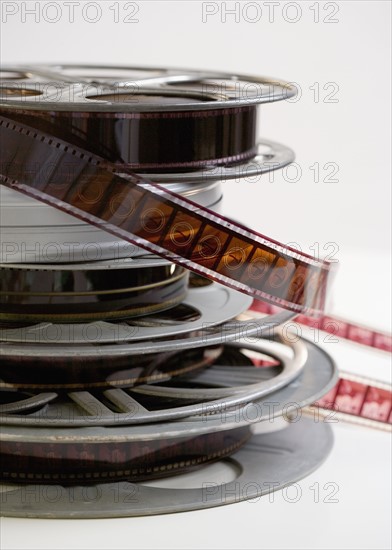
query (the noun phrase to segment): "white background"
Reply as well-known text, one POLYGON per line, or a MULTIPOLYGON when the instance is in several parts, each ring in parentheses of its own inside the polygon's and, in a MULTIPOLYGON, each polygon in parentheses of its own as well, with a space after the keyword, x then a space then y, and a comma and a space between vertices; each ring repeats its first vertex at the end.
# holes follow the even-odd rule
MULTIPOLYGON (((256 182, 226 183, 224 212, 283 242, 298 242, 306 253, 316 241, 321 249, 333 242, 340 266, 330 310, 362 323, 390 329, 390 60, 390 3, 373 1, 311 2, 279 2, 272 17, 268 2, 208 3, 209 10, 218 12, 203 19, 203 2, 138 2, 137 23, 122 22, 132 9, 126 2, 74 2, 74 22, 70 21, 70 9, 63 2, 57 1, 59 20, 53 24, 44 20, 56 18, 56 6, 48 7, 49 2, 12 2, 3 0, 1 54, 2 64, 53 62, 190 67, 270 76, 298 83, 302 93, 297 102, 283 102, 261 108, 260 136, 287 144, 294 149, 303 175, 295 182, 295 171, 276 174, 272 183, 266 175, 256 182), (334 163, 337 167, 336 182, 325 181, 324 163, 334 163), (310 166, 320 163, 320 181, 316 183, 310 166), (37 16, 22 13, 37 4, 37 16), (237 15, 225 14, 225 9, 237 9, 237 15), (114 22, 116 8, 120 21, 114 22), (321 94, 315 98, 316 86, 321 94), (319 22, 314 19, 318 8, 319 22)), ((337 442, 329 461, 303 485, 305 497, 291 505, 278 495, 275 502, 245 503, 213 510, 164 517, 94 522, 55 522, 2 520, 1 548, 64 548, 151 547, 228 548, 390 548, 390 436, 360 428, 338 426, 335 430, 337 442), (315 481, 340 483, 340 503, 330 505, 312 502, 312 494, 305 489, 315 481)), ((341 368, 385 380, 389 378, 389 361, 380 354, 367 352, 341 342, 331 350, 341 368)))

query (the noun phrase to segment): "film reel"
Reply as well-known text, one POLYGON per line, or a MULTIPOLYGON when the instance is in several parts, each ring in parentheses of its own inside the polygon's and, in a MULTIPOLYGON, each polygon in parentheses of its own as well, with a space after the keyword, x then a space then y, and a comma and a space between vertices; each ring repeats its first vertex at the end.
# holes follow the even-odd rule
POLYGON ((219 483, 210 472, 202 477, 210 483, 189 489, 174 485, 169 488, 155 488, 146 484, 116 483, 110 482, 94 485, 94 498, 89 497, 88 486, 80 483, 76 486, 68 487, 61 485, 50 486, 43 484, 18 485, 10 484, 2 487, 2 510, 4 515, 17 517, 68 518, 94 518, 140 516, 196 510, 228 504, 269 494, 305 477, 314 471, 324 461, 331 450, 333 441, 332 432, 329 425, 324 423, 315 423, 305 418, 300 421, 289 425, 285 430, 274 433, 255 436, 228 460, 217 463, 230 465, 236 473, 233 482, 219 483), (265 480, 276 480, 273 486, 265 480), (45 493, 49 498, 40 498, 45 493))
MULTIPOLYGON (((311 373, 317 364, 318 373, 314 384, 322 386, 324 393, 330 389, 336 380, 336 369, 330 358, 317 347, 306 341, 289 344, 290 354, 285 346, 278 346, 271 342, 260 340, 256 348, 281 363, 282 368, 252 368, 248 371, 242 363, 238 371, 234 368, 228 371, 218 365, 215 374, 209 371, 191 372, 183 379, 184 387, 181 389, 181 378, 176 379, 176 389, 164 383, 131 388, 126 392, 120 389, 106 390, 101 398, 86 391, 69 392, 64 406, 63 396, 53 392, 36 394, 31 397, 15 394, 16 401, 12 401, 12 394, 2 394, 11 399, 11 403, 3 403, 1 422, 15 426, 48 427, 59 430, 61 426, 75 427, 82 426, 115 426, 135 424, 150 424, 198 415, 205 415, 207 424, 210 420, 216 422, 216 429, 222 429, 226 425, 227 415, 231 409, 259 400, 263 396, 276 391, 286 392, 284 396, 292 395, 294 402, 304 405, 315 401, 320 394, 313 391, 311 400, 304 404, 302 394, 295 393, 302 382, 301 373, 311 373), (156 410, 155 395, 164 401, 168 400, 169 405, 156 410), (39 408, 39 414, 28 415, 29 411, 35 412, 39 408), (199 376, 201 383, 200 392, 197 388, 199 376), (221 413, 226 421, 222 423, 221 413), (219 383, 215 380, 218 374, 219 383)), ((269 407, 261 401, 260 405, 264 411, 260 420, 264 419, 269 407)), ((309 392, 305 385, 301 391, 309 392)), ((244 348, 254 348, 245 343, 244 348)))
MULTIPOLYGON (((183 71, 116 68, 108 78, 108 68, 47 66, 23 69, 11 67, 2 71, 0 94, 5 105, 31 109, 29 117, 39 108, 47 109, 55 103, 66 109, 73 104, 76 110, 80 108, 79 99, 99 110, 109 105, 109 101, 89 99, 93 88, 98 84, 97 93, 107 97, 107 88, 116 92, 118 109, 134 113, 140 106, 146 118, 148 110, 152 117, 144 123, 151 125, 142 130, 139 119, 126 122, 121 114, 115 116, 110 123, 105 117, 92 123, 91 129, 80 129, 72 122, 69 138, 87 146, 92 146, 107 158, 118 158, 113 149, 123 148, 126 141, 135 150, 132 154, 138 156, 141 152, 161 159, 171 155, 176 161, 177 172, 157 172, 164 169, 162 162, 158 162, 154 170, 154 181, 167 184, 169 190, 187 197, 201 205, 216 209, 220 198, 216 181, 259 174, 285 166, 294 159, 292 150, 278 144, 266 141, 258 144, 253 138, 255 109, 250 120, 240 123, 238 114, 234 109, 231 115, 233 124, 228 124, 221 112, 223 106, 241 103, 245 108, 248 104, 291 97, 293 91, 288 84, 245 76, 242 80, 235 75, 183 71), (208 151, 217 148, 216 154, 224 154, 225 149, 240 150, 243 132, 248 132, 249 147, 253 151, 245 156, 250 158, 239 164, 230 164, 231 157, 215 159, 213 164, 202 163, 200 155, 209 155, 208 151), (180 113, 175 121, 166 120, 165 124, 174 124, 173 128, 161 128, 151 112, 158 105, 172 112, 181 106, 181 96, 191 110, 200 102, 203 110, 196 116, 180 113), (192 160, 185 173, 182 165, 187 155, 192 160), (183 95, 178 97, 178 106, 173 99, 173 89, 183 95), (114 126, 111 130, 97 127, 101 124, 114 126), (208 109, 212 104, 219 110, 214 114, 208 109), (136 127, 129 131, 123 127, 128 123, 136 127), (102 142, 106 140, 113 141, 107 148, 102 142), (142 147, 142 141, 148 139, 148 147, 142 147), (165 152, 162 147, 175 148, 165 152), (195 96, 194 105, 189 99, 195 96), (152 136, 156 141, 155 145, 151 143, 152 136), (205 112, 204 122, 200 122, 205 112)), ((0 210, 3 238, 1 262, 24 262, 82 261, 140 255, 140 250, 124 241, 115 239, 102 230, 75 223, 72 217, 54 211, 41 203, 43 227, 35 228, 35 220, 27 230, 15 226, 15 216, 8 217, 6 200, 14 207, 23 208, 23 224, 33 215, 25 208, 31 204, 14 193, 1 199, 5 206, 0 210), (47 231, 46 225, 56 226, 56 230, 47 231)), ((52 125, 48 121, 46 129, 63 132, 68 124, 62 119, 52 125)))
MULTIPOLYGON (((209 154, 199 153, 196 144, 205 146, 210 138, 216 148, 209 160, 213 166, 230 163, 238 155, 254 156, 257 151, 253 128, 258 104, 283 99, 295 93, 288 85, 233 75, 219 75, 221 91, 217 94, 211 80, 212 74, 185 75, 168 72, 149 82, 152 86, 150 92, 141 86, 136 102, 129 101, 126 80, 116 86, 111 81, 97 84, 97 93, 92 97, 85 87, 92 82, 80 78, 77 83, 68 75, 58 86, 67 99, 55 98, 45 88, 48 76, 47 68, 29 71, 33 78, 28 85, 27 71, 19 70, 23 77, 14 82, 9 80, 3 90, 1 132, 7 146, 1 159, 3 184, 23 192, 99 227, 123 239, 181 264, 192 270, 261 299, 267 300, 297 312, 322 310, 330 265, 307 257, 208 211, 153 184, 143 183, 128 172, 130 167, 135 168, 129 150, 118 155, 109 144, 98 150, 103 157, 96 156, 94 139, 85 140, 89 133, 87 126, 103 125, 102 135, 114 135, 106 128, 119 119, 123 128, 125 120, 145 120, 164 125, 156 128, 159 143, 167 143, 166 135, 181 136, 183 131, 192 145, 192 161, 178 151, 173 155, 181 169, 192 163, 205 163, 209 154), (184 130, 172 128, 162 132, 162 126, 185 121, 184 130), (199 131, 199 123, 205 125, 207 135, 202 139, 204 130, 199 131), (211 131, 211 121, 220 127, 219 131, 211 131), (228 132, 222 131, 222 117, 229 117, 224 124, 228 132), (218 145, 222 136, 226 145, 218 145), (89 152, 79 148, 88 145, 89 152), (33 148, 34 155, 26 155, 33 148)), ((163 159, 136 161, 138 169, 147 166, 160 173, 172 164, 165 152, 163 159)), ((127 128, 125 138, 120 130, 118 144, 138 143, 127 128)), ((179 138, 180 147, 185 142, 179 138)))
MULTIPOLYGON (((235 319, 240 314, 247 310, 251 303, 250 298, 236 291, 227 288, 217 283, 208 284, 208 280, 203 281, 203 286, 199 286, 198 279, 191 275, 186 297, 178 307, 174 307, 167 311, 149 315, 144 317, 127 319, 111 323, 104 321, 91 323, 63 324, 42 323, 37 325, 29 325, 25 327, 15 327, 11 326, 0 328, 0 342, 26 344, 40 344, 52 346, 68 346, 82 344, 96 345, 166 338, 173 338, 186 333, 197 333, 217 325, 221 325, 235 319)), ((24 346, 26 356, 28 356, 28 346, 24 346)), ((58 351, 53 351, 54 355, 59 355, 58 351)), ((141 265, 149 264, 150 260, 141 265)), ((62 352, 67 355, 66 350, 62 352)), ((8 348, 4 347, 3 352, 8 348)))
MULTIPOLYGON (((296 373, 295 379, 277 389, 279 374, 272 379, 272 385, 265 380, 263 391, 252 383, 245 399, 243 387, 231 386, 235 396, 228 396, 229 390, 212 389, 210 393, 204 388, 203 396, 225 395, 225 399, 204 402, 202 408, 198 404, 180 406, 181 412, 174 414, 172 409, 148 411, 149 422, 139 425, 146 413, 144 408, 132 400, 132 413, 130 409, 131 401, 122 390, 109 390, 104 393, 105 397, 118 407, 127 408, 127 413, 109 414, 107 407, 85 392, 69 393, 74 409, 65 406, 64 397, 57 398, 56 394, 39 394, 28 403, 17 402, 3 406, 1 421, 2 453, 2 478, 27 482, 43 480, 48 483, 96 480, 102 477, 107 478, 128 479, 143 474, 137 468, 137 460, 132 464, 132 456, 145 457, 157 448, 164 449, 176 445, 181 438, 197 441, 198 436, 209 433, 215 442, 221 441, 219 434, 249 436, 249 425, 281 415, 288 403, 295 404, 296 410, 313 401, 336 381, 336 371, 329 358, 312 345, 305 343, 310 358, 300 373, 296 373), (112 462, 108 473, 108 460, 100 460, 107 451, 108 444, 117 459, 112 462), (33 473, 24 478, 26 455, 33 473), (313 360, 320 360, 318 373, 315 377, 313 360), (87 415, 79 418, 77 413, 81 406, 87 415), (148 449, 150 453, 140 452, 140 442, 148 449), (69 422, 64 418, 70 411, 73 418, 69 422), (118 456, 120 450, 124 459, 118 463, 118 456), (264 393, 269 399, 258 399, 264 393), (172 421, 176 418, 185 418, 179 422, 172 421), (73 473, 71 478, 66 475, 67 471, 73 473), (270 398, 275 405, 271 410, 270 398), (20 433, 24 434, 22 443, 20 439, 20 433), (74 464, 68 464, 72 456, 74 464)), ((178 387, 176 397, 179 402, 189 400, 189 390, 178 387)), ((244 372, 238 372, 230 382, 237 384, 242 375, 249 382, 249 369, 244 372)), ((173 403, 173 392, 167 387, 161 386, 161 399, 167 395, 173 403)), ((222 385, 227 386, 227 367, 220 375, 222 385)), ((148 395, 148 391, 139 386, 137 396, 148 395)), ((151 476, 159 475, 159 466, 155 461, 156 470, 151 469, 151 476)), ((213 384, 217 386, 217 379, 213 375, 213 384)), ((260 373, 268 369, 259 368, 260 373)))
MULTIPOLYGON (((122 341, 114 338, 115 344, 105 343, 101 346, 93 343, 99 341, 100 332, 96 333, 97 325, 87 325, 86 333, 83 326, 81 335, 84 341, 89 340, 90 345, 83 344, 63 345, 55 346, 49 345, 46 338, 36 343, 20 343, 4 342, 1 347, 1 361, 8 365, 16 361, 26 366, 35 364, 42 365, 49 363, 60 366, 72 365, 75 361, 90 364, 104 362, 110 360, 114 366, 124 365, 132 356, 200 348, 208 346, 217 346, 244 338, 259 338, 263 335, 269 335, 272 339, 276 327, 293 317, 289 312, 283 312, 264 319, 247 320, 241 321, 234 320, 220 325, 213 323, 202 330, 167 338, 148 339, 148 329, 136 327, 131 333, 127 328, 123 333, 122 341), (93 332, 92 339, 88 331, 92 326, 93 332), (146 338, 137 340, 138 333, 146 338)), ((69 325, 71 332, 63 332, 66 337, 73 336, 74 325, 69 325)), ((45 335, 45 327, 39 327, 38 336, 45 335)), ((151 333, 159 333, 156 327, 151 327, 151 333)), ((60 331, 64 329, 64 325, 60 325, 60 331)), ((59 335, 55 329, 55 339, 59 335)), ((110 328, 105 324, 104 329, 110 328)), ((98 325, 99 332, 102 325, 98 325)))
POLYGON ((73 75, 68 67, 48 67, 8 68, 9 73, 17 71, 21 78, 2 81, 0 104, 22 110, 22 120, 61 139, 69 140, 113 162, 119 162, 134 170, 181 169, 210 164, 229 164, 254 157, 257 151, 255 140, 256 108, 257 104, 291 98, 295 92, 290 84, 252 77, 210 72, 161 70, 159 76, 140 78, 134 70, 119 67, 119 78, 100 78, 101 68, 95 67, 96 78, 82 76, 91 72, 91 67, 78 67, 79 74, 73 75), (93 113, 92 117, 83 117, 82 112, 93 113), (172 136, 168 141, 164 136, 172 136))

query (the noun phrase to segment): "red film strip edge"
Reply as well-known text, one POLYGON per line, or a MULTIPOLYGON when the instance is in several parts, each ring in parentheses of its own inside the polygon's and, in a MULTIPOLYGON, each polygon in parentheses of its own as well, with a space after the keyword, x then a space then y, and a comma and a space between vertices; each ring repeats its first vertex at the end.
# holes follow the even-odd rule
MULTIPOLYGON (((324 315, 317 319, 312 318, 304 315, 298 315, 293 321, 316 330, 320 330, 349 341, 383 351, 390 353, 392 352, 392 335, 384 332, 361 326, 334 316, 324 315)), ((280 308, 272 304, 255 300, 251 305, 250 310, 270 315, 279 312, 280 308)))
POLYGON ((1 150, 2 184, 15 188, 100 228, 105 221, 105 230, 210 278, 260 299, 271 301, 296 312, 319 313, 324 307, 327 279, 331 273, 334 264, 318 261, 310 256, 295 251, 206 209, 202 217, 201 207, 151 183, 146 190, 140 183, 145 183, 131 175, 129 181, 114 174, 118 168, 95 156, 32 128, 1 117, 0 128, 6 146, 1 150), (145 222, 144 226, 133 212, 143 215, 151 211, 157 212, 159 206, 164 232, 160 228, 150 227, 156 220, 145 222), (191 239, 187 238, 184 243, 179 242, 184 236, 180 233, 172 234, 175 228, 191 225, 191 239), (124 201, 132 205, 131 214, 116 211, 124 201), (99 193, 97 197, 86 197, 83 193, 91 194, 91 183, 97 184, 99 193), (69 179, 70 164, 75 172, 71 183, 63 183, 69 179), (42 165, 38 176, 33 169, 39 160, 42 165), (52 169, 44 176, 47 161, 52 169), (211 247, 216 240, 214 252, 202 248, 211 247), (253 273, 259 270, 263 264, 261 275, 253 273))
POLYGON ((322 409, 321 414, 328 416, 327 411, 333 411, 337 414, 333 414, 330 420, 333 422, 339 419, 385 430, 390 431, 392 427, 392 391, 390 386, 345 373, 344 372, 337 384, 325 395, 316 402, 306 409, 308 412, 322 409))

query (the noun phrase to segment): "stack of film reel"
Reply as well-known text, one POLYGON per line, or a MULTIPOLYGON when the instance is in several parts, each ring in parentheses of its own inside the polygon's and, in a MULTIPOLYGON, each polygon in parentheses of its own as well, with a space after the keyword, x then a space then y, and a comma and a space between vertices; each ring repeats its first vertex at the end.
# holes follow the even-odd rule
POLYGON ((329 424, 302 420, 271 431, 271 419, 289 418, 337 387, 338 374, 332 359, 311 341, 287 339, 279 327, 297 314, 322 313, 332 265, 302 254, 222 216, 219 211, 225 180, 277 170, 293 161, 293 152, 285 146, 256 139, 259 105, 292 97, 296 91, 287 83, 220 73, 138 68, 73 66, 14 67, 1 71, 1 156, 0 377, 2 514, 41 517, 96 517, 152 514, 195 509, 251 498, 271 490, 262 480, 274 479, 274 491, 309 474, 324 460, 333 445, 329 424), (199 489, 153 488, 146 481, 190 472, 227 457, 239 467, 235 485, 249 487, 238 495, 230 483, 199 489))

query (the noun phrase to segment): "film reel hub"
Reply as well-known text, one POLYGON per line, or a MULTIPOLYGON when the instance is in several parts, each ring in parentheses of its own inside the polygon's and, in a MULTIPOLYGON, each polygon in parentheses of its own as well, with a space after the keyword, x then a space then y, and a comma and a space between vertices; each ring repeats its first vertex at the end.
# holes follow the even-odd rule
MULTIPOLYGON (((172 70, 160 71, 160 76, 151 76, 146 70, 146 78, 140 80, 140 72, 119 68, 119 80, 96 76, 93 80, 84 76, 72 76, 72 69, 66 77, 61 67, 30 67, 29 71, 16 73, 22 76, 13 81, 7 78, 0 89, 0 108, 7 117, 7 109, 12 109, 14 119, 71 142, 112 162, 120 162, 130 169, 153 172, 191 169, 198 166, 237 163, 254 157, 256 153, 256 108, 258 104, 291 97, 296 92, 289 84, 254 78, 190 71, 184 73, 172 70), (125 81, 120 74, 125 72, 129 74, 125 81)), ((86 66, 87 73, 92 69, 86 66)))

